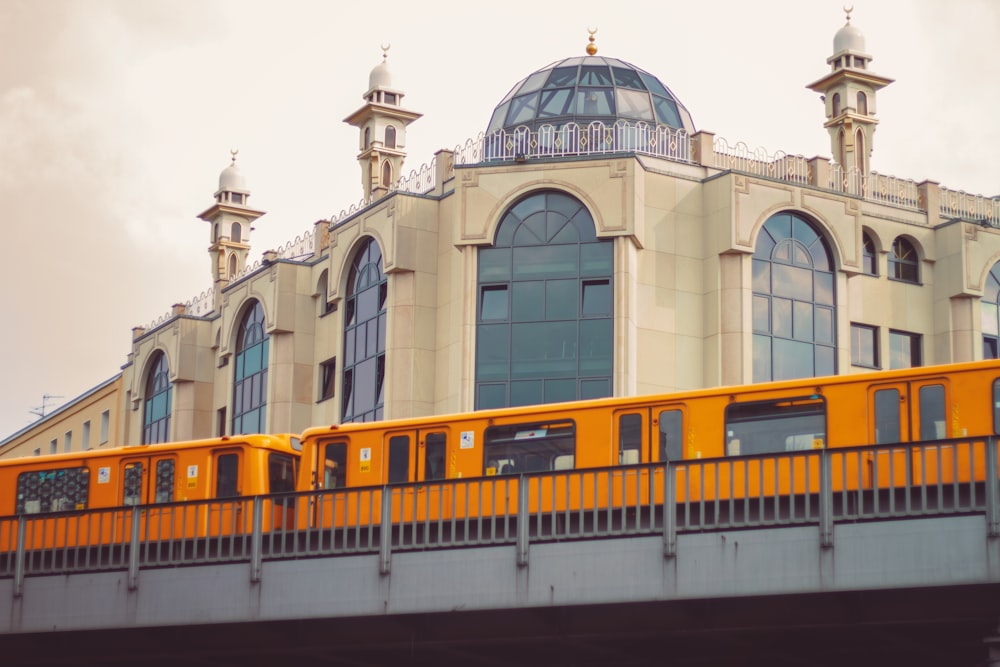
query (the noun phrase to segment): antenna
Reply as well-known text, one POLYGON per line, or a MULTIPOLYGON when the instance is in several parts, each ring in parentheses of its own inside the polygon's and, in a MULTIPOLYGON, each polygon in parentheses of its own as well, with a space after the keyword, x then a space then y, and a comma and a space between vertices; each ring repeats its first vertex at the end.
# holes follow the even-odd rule
POLYGON ((34 408, 29 411, 31 414, 35 415, 41 419, 45 417, 48 409, 51 405, 51 401, 54 399, 60 399, 64 396, 60 396, 45 394, 43 394, 42 401, 42 405, 34 408))

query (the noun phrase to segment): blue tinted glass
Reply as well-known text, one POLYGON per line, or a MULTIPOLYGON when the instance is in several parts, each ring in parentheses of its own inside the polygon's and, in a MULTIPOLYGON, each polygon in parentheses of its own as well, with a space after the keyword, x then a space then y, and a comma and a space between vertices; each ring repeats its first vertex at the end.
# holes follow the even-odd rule
POLYGON ((569 114, 571 105, 573 101, 573 89, 566 89, 546 90, 541 92, 541 105, 538 114, 539 117, 551 117, 565 115, 569 114))
POLYGON ((544 88, 550 88, 570 86, 575 86, 577 81, 578 68, 574 66, 572 67, 562 67, 553 69, 544 88))
POLYGON ((545 283, 545 305, 544 320, 577 319, 578 315, 578 296, 579 282, 576 278, 566 280, 550 280, 545 283))
POLYGON ((684 128, 683 123, 678 112, 677 106, 674 101, 667 98, 654 95, 653 102, 659 121, 675 128, 684 128))
POLYGON ((565 379, 563 380, 548 380, 544 381, 544 402, 547 403, 571 401, 577 399, 577 381, 574 379, 565 379))
POLYGON ((578 245, 561 245, 559 246, 544 246, 518 247, 514 249, 514 276, 516 280, 530 280, 544 278, 574 277, 579 275, 578 262, 578 245))
POLYGON ((799 340, 812 341, 814 337, 813 334, 813 305, 810 303, 795 301, 793 309, 793 337, 799 340))
POLYGON ((539 404, 543 402, 543 382, 539 380, 531 381, 512 381, 510 384, 510 406, 514 407, 518 406, 539 404))
POLYGON ((660 81, 654 77, 641 71, 639 74, 646 87, 652 92, 663 96, 670 97, 670 94, 660 81))
POLYGON ((614 115, 615 111, 613 89, 609 88, 589 88, 579 90, 577 94, 576 109, 577 114, 588 116, 599 115, 614 115))
POLYGON ((764 335, 755 335, 753 338, 753 382, 764 382, 772 379, 771 360, 772 362, 771 345, 771 337, 764 335))
POLYGON ((606 379, 585 379, 580 382, 580 399, 591 399, 602 398, 611 396, 610 380, 606 379))
POLYGON ((582 66, 579 81, 580 86, 613 86, 610 69, 606 66, 582 66))
POLYGON ((654 120, 653 110, 650 103, 649 95, 645 92, 618 88, 616 91, 617 115, 621 117, 650 121, 654 120))
POLYGON ((770 333, 770 300, 768 297, 754 294, 753 299, 753 330, 757 332, 770 333))
POLYGON ((611 296, 610 281, 586 281, 583 283, 582 316, 607 316, 611 315, 611 296))
POLYGON ((773 343, 774 359, 773 357, 774 380, 793 379, 814 376, 814 346, 808 343, 774 338, 773 343))
POLYGON ((507 407, 506 392, 506 384, 498 384, 480 384, 478 388, 477 405, 479 409, 486 409, 507 407))
POLYGON ((538 101, 539 96, 537 92, 519 97, 516 97, 511 101, 506 123, 508 125, 516 125, 528 122, 534 119, 537 111, 538 101))
POLYGON ((543 281, 520 281, 513 283, 512 316, 512 321, 539 321, 545 319, 545 293, 543 281))
POLYGON ((479 259, 479 280, 482 282, 493 282, 506 280, 510 280, 511 266, 511 250, 508 248, 489 248, 480 250, 478 255, 479 259))
POLYGON ((613 72, 616 85, 627 88, 642 90, 646 89, 637 72, 633 70, 617 67, 613 67, 613 72))
POLYGON ((502 320, 507 318, 508 312, 508 294, 507 285, 497 287, 484 287, 482 291, 480 314, 480 320, 502 320))
POLYGON ((613 356, 613 331, 611 318, 600 318, 602 319, 585 320, 579 321, 580 339, 580 375, 585 376, 611 375, 613 356))
POLYGON ((509 372, 509 354, 510 346, 508 325, 480 325, 477 330, 477 380, 506 380, 509 372))

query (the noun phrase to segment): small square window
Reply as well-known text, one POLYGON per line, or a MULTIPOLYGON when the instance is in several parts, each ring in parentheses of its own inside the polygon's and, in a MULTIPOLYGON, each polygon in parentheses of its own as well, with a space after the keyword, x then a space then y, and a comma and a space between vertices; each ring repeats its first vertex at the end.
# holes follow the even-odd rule
POLYGON ((890 330, 889 335, 890 369, 917 367, 922 365, 921 334, 890 330))
POLYGON ((334 397, 335 393, 337 367, 336 358, 331 359, 322 363, 320 377, 321 382, 320 389, 320 402, 334 397))
POLYGON ((851 355, 852 365, 873 368, 879 368, 879 357, 878 328, 868 325, 851 323, 851 355))

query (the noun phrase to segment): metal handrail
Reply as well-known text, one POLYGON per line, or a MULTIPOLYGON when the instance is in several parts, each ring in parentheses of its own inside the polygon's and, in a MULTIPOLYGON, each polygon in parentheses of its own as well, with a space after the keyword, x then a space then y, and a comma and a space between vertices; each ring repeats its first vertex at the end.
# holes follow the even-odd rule
POLYGON ((992 437, 799 451, 433 481, 212 500, 0 517, 0 578, 14 578, 14 596, 22 595, 25 576, 108 570, 127 570, 129 589, 137 588, 140 569, 212 563, 249 563, 251 582, 262 579, 262 563, 268 560, 377 553, 381 573, 389 574, 393 552, 486 545, 515 545, 517 565, 528 565, 530 543, 575 539, 597 539, 635 535, 662 535, 664 557, 676 557, 678 534, 752 528, 816 525, 822 548, 833 548, 835 523, 963 514, 985 514, 988 536, 1000 536, 1000 499, 997 439, 992 437))

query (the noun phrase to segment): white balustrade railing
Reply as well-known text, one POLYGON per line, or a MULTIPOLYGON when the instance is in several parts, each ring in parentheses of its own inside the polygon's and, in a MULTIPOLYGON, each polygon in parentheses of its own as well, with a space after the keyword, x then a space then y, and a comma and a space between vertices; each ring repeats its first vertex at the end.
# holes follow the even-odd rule
POLYGON ((973 195, 960 190, 956 191, 941 186, 940 191, 940 205, 942 215, 984 222, 993 226, 1000 226, 1000 197, 989 198, 981 195, 973 195))
POLYGON ((802 184, 810 183, 812 176, 808 159, 801 155, 789 155, 780 150, 772 155, 761 148, 751 150, 742 141, 731 147, 723 137, 717 137, 714 141, 715 167, 729 170, 740 171, 756 175, 802 184))

